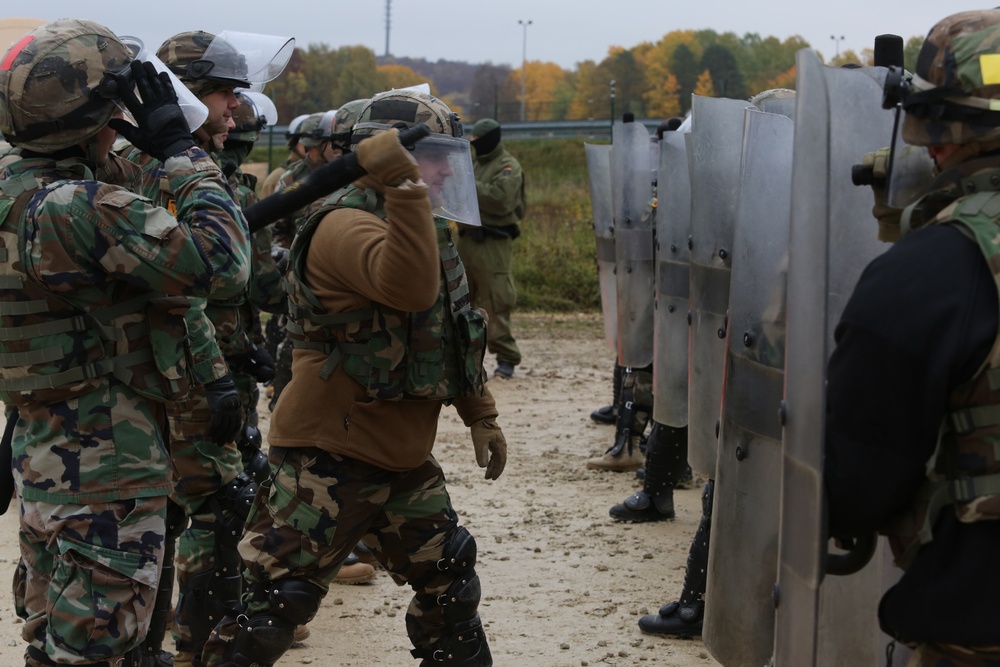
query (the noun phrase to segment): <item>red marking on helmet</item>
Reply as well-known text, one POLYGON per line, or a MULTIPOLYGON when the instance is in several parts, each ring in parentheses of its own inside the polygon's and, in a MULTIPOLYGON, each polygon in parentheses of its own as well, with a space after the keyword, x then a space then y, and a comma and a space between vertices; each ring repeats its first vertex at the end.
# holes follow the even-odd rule
POLYGON ((2 62, 0 62, 0 69, 5 71, 9 70, 14 60, 20 53, 35 37, 34 35, 26 35, 9 49, 2 62))

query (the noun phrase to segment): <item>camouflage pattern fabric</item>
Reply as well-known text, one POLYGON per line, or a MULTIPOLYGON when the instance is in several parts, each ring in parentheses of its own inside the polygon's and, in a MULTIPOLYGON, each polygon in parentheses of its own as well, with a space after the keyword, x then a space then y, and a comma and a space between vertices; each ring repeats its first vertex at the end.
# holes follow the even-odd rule
POLYGON ((441 273, 441 286, 436 303, 429 310, 413 313, 393 309, 373 301, 371 309, 330 318, 306 283, 306 259, 313 232, 327 212, 340 208, 376 208, 375 215, 384 215, 374 192, 350 187, 332 195, 309 219, 294 241, 290 257, 289 286, 289 333, 296 347, 322 350, 331 355, 323 373, 330 374, 340 362, 349 376, 367 388, 370 397, 382 400, 420 399, 437 400, 469 395, 483 395, 485 380, 482 361, 485 351, 486 331, 483 313, 470 307, 468 284, 462 262, 456 250, 448 220, 435 218, 441 273), (441 341, 459 341, 448 346, 441 341))
MULTIPOLYGON (((251 511, 239 549, 247 569, 248 588, 289 578, 310 581, 326 590, 353 547, 362 540, 398 585, 409 584, 416 593, 406 613, 406 630, 415 647, 427 647, 437 639, 444 623, 443 606, 425 603, 447 589, 454 579, 438 570, 436 563, 442 556, 447 538, 459 525, 446 488, 444 474, 432 456, 423 465, 405 473, 396 473, 316 449, 271 447, 270 461, 277 474, 262 486, 251 511)), ((202 656, 205 666, 219 665, 226 646, 239 629, 234 619, 227 619, 213 633, 202 656)), ((244 593, 247 617, 269 612, 269 602, 244 593)))
MULTIPOLYGON (((163 544, 166 498, 160 497, 83 505, 63 505, 37 501, 26 501, 22 503, 20 541, 22 558, 15 573, 13 584, 15 611, 24 622, 22 636, 32 649, 39 651, 50 661, 62 664, 94 663, 119 657, 141 643, 147 631, 153 606, 163 544)), ((29 653, 27 664, 35 664, 29 653)))
MULTIPOLYGON (((890 526, 886 527, 897 563, 905 569, 921 545, 933 539, 932 528, 940 511, 950 505, 960 521, 967 523, 1000 518, 1000 408, 1000 390, 995 388, 995 378, 1000 368, 1000 346, 995 346, 983 369, 971 380, 952 391, 937 450, 928 465, 928 480, 916 495, 909 510, 890 526)), ((957 224, 980 248, 988 265, 993 270, 995 279, 1000 285, 1000 265, 996 246, 997 228, 1000 223, 1000 191, 986 189, 1000 183, 1000 168, 974 163, 955 170, 959 173, 957 188, 950 181, 951 175, 947 172, 941 176, 950 185, 913 205, 919 207, 924 200, 936 202, 940 210, 927 224, 957 224), (955 199, 943 207, 949 193, 976 190, 971 187, 961 187, 963 183, 980 183, 981 192, 955 199)))
MULTIPOLYGON (((196 223, 190 228, 140 197, 114 187, 85 181, 57 180, 78 173, 40 157, 7 165, 7 178, 35 178, 55 184, 27 212, 22 232, 2 238, 13 264, 81 311, 97 310, 151 291, 208 295, 213 288, 224 295, 234 294, 245 286, 247 261, 246 241, 233 221, 242 219, 206 154, 196 151, 170 158, 170 178, 174 189, 181 192, 178 215, 196 223), (17 238, 31 241, 31 252, 17 250, 17 238), (81 243, 80 234, 91 236, 81 243)), ((169 481, 161 432, 162 409, 137 397, 133 387, 112 375, 104 375, 83 383, 31 392, 3 392, 4 402, 21 407, 25 427, 14 436, 14 459, 25 499, 55 502, 94 502, 165 494, 169 481)), ((91 331, 27 338, 25 349, 12 348, 14 334, 9 331, 0 347, 3 353, 18 353, 52 345, 52 338, 92 336, 91 331)), ((42 315, 30 316, 4 316, 6 327, 23 326, 44 319, 42 315)), ((65 356, 61 363, 72 365, 76 352, 65 356)), ((66 349, 87 349, 81 342, 66 349)))
POLYGON ((914 647, 914 651, 906 667, 1000 667, 1000 646, 989 647, 969 648, 951 645, 931 644, 921 644, 914 647))
MULTIPOLYGON (((958 106, 973 106, 958 98, 963 94, 983 101, 1000 99, 1000 68, 997 64, 996 50, 1000 47, 1000 9, 988 9, 956 13, 942 20, 932 28, 919 52, 913 80, 914 89, 923 93, 939 88, 949 89, 942 97, 953 98, 958 106)), ((904 98, 903 106, 908 112, 903 124, 902 135, 906 142, 913 145, 962 144, 1000 139, 1000 128, 995 121, 978 123, 944 118, 928 117, 904 98)), ((995 111, 991 103, 989 109, 995 111)))
MULTIPOLYGON (((187 31, 173 36, 164 42, 156 52, 157 57, 199 98, 220 90, 230 89, 235 86, 249 87, 249 81, 229 79, 213 79, 211 68, 204 74, 189 71, 191 65, 202 58, 216 35, 203 31, 187 31)), ((247 76, 245 61, 240 68, 242 56, 230 47, 230 52, 218 54, 228 60, 224 63, 226 72, 247 76)))

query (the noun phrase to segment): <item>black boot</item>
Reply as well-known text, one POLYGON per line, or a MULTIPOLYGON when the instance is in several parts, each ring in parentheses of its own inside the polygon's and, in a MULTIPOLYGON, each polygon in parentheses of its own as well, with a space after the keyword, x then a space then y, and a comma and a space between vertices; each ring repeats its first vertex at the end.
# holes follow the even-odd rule
POLYGON ((706 584, 713 495, 714 495, 714 480, 708 480, 702 495, 703 515, 690 548, 686 566, 684 586, 680 599, 662 606, 656 614, 644 616, 637 622, 641 631, 648 634, 656 634, 684 638, 701 636, 704 616, 704 596, 706 584))
POLYGON ((630 381, 631 369, 626 369, 615 433, 614 443, 602 456, 588 459, 586 466, 590 469, 620 472, 625 471, 633 471, 643 464, 643 456, 634 440, 644 432, 648 419, 648 412, 640 412, 639 407, 634 401, 634 392, 630 381))
POLYGON ((644 484, 642 490, 634 494, 621 503, 612 507, 609 511, 610 517, 623 521, 642 522, 674 519, 675 515, 673 500, 673 490, 687 467, 686 461, 687 451, 687 427, 677 428, 655 422, 646 441, 644 484))
POLYGON ((618 412, 618 407, 621 395, 624 368, 620 365, 616 363, 614 367, 613 378, 613 400, 611 404, 602 407, 592 412, 590 416, 592 420, 599 424, 612 425, 616 423, 618 412))

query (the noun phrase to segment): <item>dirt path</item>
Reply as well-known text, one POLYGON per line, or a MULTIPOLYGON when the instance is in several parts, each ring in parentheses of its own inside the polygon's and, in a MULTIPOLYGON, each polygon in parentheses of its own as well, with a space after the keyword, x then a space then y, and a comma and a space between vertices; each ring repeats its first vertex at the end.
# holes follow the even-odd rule
MULTIPOLYGON (((509 462, 501 479, 487 483, 476 465, 468 432, 452 409, 445 409, 435 453, 448 475, 449 489, 462 522, 478 540, 483 597, 480 609, 497 667, 558 667, 671 665, 681 667, 717 665, 699 640, 670 640, 640 634, 636 621, 677 596, 681 587, 688 548, 700 515, 700 487, 675 492, 678 520, 651 524, 619 524, 608 518, 608 508, 636 490, 640 484, 631 473, 603 473, 585 469, 585 459, 600 454, 612 443, 613 427, 596 425, 588 418, 591 410, 610 401, 613 354, 603 343, 599 315, 517 315, 513 329, 525 358, 514 379, 490 381, 509 446, 509 462)), ((279 666, 311 664, 335 667, 392 667, 417 664, 411 657, 402 619, 411 595, 382 572, 371 585, 333 586, 311 626, 312 637, 286 654, 279 666)), ((0 596, 0 664, 20 663, 24 647, 9 591, 0 596)), ((7 539, 0 542, 0 580, 9 581, 18 557, 16 511, 0 517, 7 539)), ((263 429, 267 424, 267 409, 262 401, 263 429)))

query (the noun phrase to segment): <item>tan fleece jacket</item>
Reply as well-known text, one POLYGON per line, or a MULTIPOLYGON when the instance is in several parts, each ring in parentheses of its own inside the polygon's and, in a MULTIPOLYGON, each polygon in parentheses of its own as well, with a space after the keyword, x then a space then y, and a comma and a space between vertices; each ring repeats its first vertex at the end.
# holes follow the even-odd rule
MULTIPOLYGON (((441 270, 433 219, 426 186, 407 183, 399 188, 385 188, 386 221, 364 211, 344 208, 328 213, 316 229, 307 254, 306 282, 330 313, 364 310, 373 300, 396 309, 416 312, 432 307, 441 288, 441 270)), ((442 401, 384 401, 368 398, 364 387, 345 373, 341 364, 325 382, 318 375, 328 356, 319 351, 296 349, 293 354, 292 379, 283 391, 271 419, 269 443, 285 447, 316 447, 394 471, 411 470, 424 462, 433 448, 442 401)), ((466 425, 499 415, 488 389, 485 396, 456 398, 454 404, 466 425)), ((367 178, 359 181, 358 186, 382 188, 367 178)))

